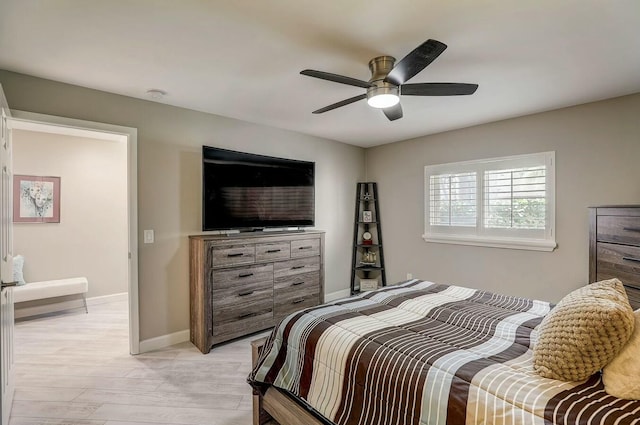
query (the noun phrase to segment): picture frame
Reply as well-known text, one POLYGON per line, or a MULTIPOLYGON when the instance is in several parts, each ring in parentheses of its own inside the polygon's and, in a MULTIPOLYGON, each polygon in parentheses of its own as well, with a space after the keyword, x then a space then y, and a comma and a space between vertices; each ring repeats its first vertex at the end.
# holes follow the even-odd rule
POLYGON ((372 222, 372 211, 368 210, 364 210, 363 213, 363 222, 370 223, 372 222))
POLYGON ((60 177, 23 175, 13 175, 13 223, 60 223, 60 177))
POLYGON ((378 289, 378 279, 366 279, 362 278, 364 279, 360 279, 360 290, 363 291, 370 291, 378 289))

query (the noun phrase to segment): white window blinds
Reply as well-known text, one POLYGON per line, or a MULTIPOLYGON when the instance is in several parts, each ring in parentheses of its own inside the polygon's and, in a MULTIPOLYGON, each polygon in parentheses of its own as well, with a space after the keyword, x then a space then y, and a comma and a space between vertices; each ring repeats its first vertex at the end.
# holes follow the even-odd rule
POLYGON ((522 249, 551 250, 556 246, 554 238, 555 212, 555 152, 544 153, 426 166, 425 173, 425 241, 434 242, 457 243, 522 249))
POLYGON ((436 175, 430 176, 430 221, 432 226, 438 225, 457 226, 476 226, 476 173, 459 173, 453 174, 436 175))
POLYGON ((546 166, 519 168, 507 170, 492 170, 484 172, 484 201, 485 209, 484 224, 486 228, 544 229, 546 221, 546 166))

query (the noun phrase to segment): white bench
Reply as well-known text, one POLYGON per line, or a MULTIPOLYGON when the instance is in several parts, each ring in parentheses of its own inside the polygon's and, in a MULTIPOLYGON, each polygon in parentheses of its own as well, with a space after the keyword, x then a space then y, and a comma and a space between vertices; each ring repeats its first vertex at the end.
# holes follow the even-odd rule
POLYGON ((88 281, 86 277, 77 277, 73 278, 47 281, 33 282, 28 283, 13 288, 14 299, 14 303, 30 301, 80 294, 83 299, 85 310, 88 314, 86 299, 86 294, 88 291, 88 281))

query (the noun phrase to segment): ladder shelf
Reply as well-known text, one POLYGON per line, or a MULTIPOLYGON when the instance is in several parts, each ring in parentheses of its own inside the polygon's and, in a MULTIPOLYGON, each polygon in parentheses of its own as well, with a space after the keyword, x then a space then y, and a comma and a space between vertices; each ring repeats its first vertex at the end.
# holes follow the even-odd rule
POLYGON ((352 264, 350 291, 352 295, 386 286, 386 280, 379 205, 376 182, 358 182, 356 192, 352 264))

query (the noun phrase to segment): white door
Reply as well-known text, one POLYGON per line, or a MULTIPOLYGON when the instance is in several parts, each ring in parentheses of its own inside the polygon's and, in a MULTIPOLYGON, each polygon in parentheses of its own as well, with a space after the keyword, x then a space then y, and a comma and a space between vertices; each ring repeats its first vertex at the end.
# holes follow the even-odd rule
POLYGON ((13 396, 14 327, 13 284, 13 253, 12 224, 12 171, 10 131, 7 126, 7 118, 11 116, 1 85, 0 88, 0 109, 1 117, 0 162, 1 173, 0 196, 0 280, 1 284, 0 297, 0 395, 1 402, 0 407, 1 425, 8 425, 13 396))

